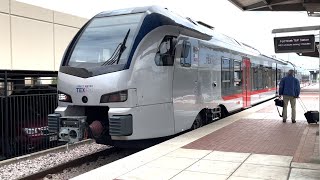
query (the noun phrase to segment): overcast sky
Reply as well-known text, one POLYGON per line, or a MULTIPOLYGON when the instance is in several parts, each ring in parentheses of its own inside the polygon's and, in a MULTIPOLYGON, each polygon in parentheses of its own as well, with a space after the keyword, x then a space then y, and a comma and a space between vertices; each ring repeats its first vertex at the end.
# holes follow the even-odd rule
MULTIPOLYGON (((200 20, 214 27, 218 31, 256 48, 266 55, 275 55, 273 44, 273 39, 275 35, 271 33, 272 29, 294 27, 320 25, 320 17, 308 17, 307 12, 246 12, 242 11, 227 0, 156 0, 71 0, 19 0, 19 1, 66 13, 88 18, 88 19, 100 12, 110 10, 121 9, 131 7, 154 5, 160 5, 183 16, 191 18, 195 20, 200 20)), ((307 68, 318 68, 319 64, 318 63, 319 59, 315 58, 300 57, 292 53, 290 54, 276 54, 276 56, 285 60, 289 60, 298 65, 307 68)), ((319 32, 313 31, 303 32, 301 34, 319 34, 319 32)), ((275 36, 284 36, 289 34, 278 34, 275 36)))

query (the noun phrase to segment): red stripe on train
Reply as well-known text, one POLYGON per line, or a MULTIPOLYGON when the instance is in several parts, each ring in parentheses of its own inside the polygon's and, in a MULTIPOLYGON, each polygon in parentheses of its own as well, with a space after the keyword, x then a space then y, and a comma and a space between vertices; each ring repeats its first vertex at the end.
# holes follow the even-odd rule
MULTIPOLYGON (((222 99, 225 100, 230 100, 239 98, 243 97, 243 93, 239 94, 234 94, 226 96, 222 96, 222 99)), ((252 95, 258 94, 262 93, 276 90, 276 88, 267 88, 269 89, 265 89, 257 90, 249 92, 251 96, 252 95)))

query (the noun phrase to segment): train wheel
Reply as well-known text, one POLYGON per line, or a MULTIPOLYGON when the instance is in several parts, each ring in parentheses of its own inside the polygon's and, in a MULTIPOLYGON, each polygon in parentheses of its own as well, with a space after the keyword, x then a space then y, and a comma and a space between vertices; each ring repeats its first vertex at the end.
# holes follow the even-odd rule
POLYGON ((201 117, 200 113, 199 113, 194 121, 191 129, 194 129, 192 130, 202 127, 203 123, 201 122, 203 121, 201 117))
POLYGON ((220 112, 221 110, 220 115, 220 119, 227 117, 229 114, 229 113, 225 106, 221 105, 220 106, 220 112))

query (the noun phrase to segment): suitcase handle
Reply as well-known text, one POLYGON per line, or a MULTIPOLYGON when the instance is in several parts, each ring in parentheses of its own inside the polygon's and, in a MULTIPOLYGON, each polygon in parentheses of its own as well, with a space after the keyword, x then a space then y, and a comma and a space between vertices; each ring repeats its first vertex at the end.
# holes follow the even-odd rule
POLYGON ((300 104, 304 111, 305 112, 307 112, 308 111, 305 105, 299 97, 297 98, 300 104))

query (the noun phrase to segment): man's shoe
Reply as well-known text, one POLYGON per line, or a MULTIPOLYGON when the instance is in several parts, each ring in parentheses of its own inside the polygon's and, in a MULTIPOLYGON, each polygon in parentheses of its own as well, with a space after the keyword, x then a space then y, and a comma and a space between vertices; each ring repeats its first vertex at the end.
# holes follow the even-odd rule
POLYGON ((296 121, 294 120, 292 120, 292 123, 296 123, 296 121))
POLYGON ((287 121, 284 119, 283 122, 284 123, 287 121))

